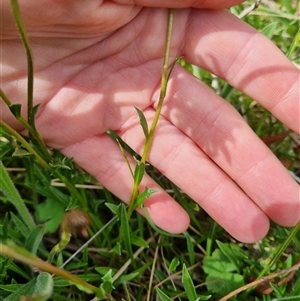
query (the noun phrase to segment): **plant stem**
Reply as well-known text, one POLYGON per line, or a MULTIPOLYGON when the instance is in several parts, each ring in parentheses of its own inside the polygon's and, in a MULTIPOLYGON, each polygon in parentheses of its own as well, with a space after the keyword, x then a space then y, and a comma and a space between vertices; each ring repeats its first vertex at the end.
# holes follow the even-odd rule
POLYGON ((52 169, 50 165, 41 157, 27 141, 15 130, 2 120, 0 118, 0 127, 1 127, 5 128, 7 132, 11 134, 12 136, 16 138, 16 140, 20 142, 28 151, 30 153, 34 155, 36 160, 38 161, 38 163, 48 170, 50 170, 52 169))
MULTIPOLYGON (((169 9, 168 16, 167 36, 165 49, 163 61, 162 75, 161 84, 161 88, 160 92, 158 105, 155 114, 149 133, 148 137, 145 143, 141 160, 141 164, 145 164, 148 156, 151 145, 153 140, 154 134, 159 118, 161 112, 164 99, 166 95, 168 79, 168 65, 170 49, 172 32, 174 13, 174 9, 169 9)), ((128 219, 131 216, 135 206, 135 202, 139 193, 139 182, 134 178, 134 184, 129 206, 127 214, 128 219)))
POLYGON ((33 64, 32 53, 29 41, 24 25, 21 15, 19 5, 17 0, 10 0, 12 10, 14 19, 15 22, 21 37, 21 39, 25 49, 27 57, 28 72, 27 95, 27 105, 28 123, 34 128, 35 128, 34 124, 33 103, 33 64))
POLYGON ((49 273, 54 274, 68 280, 74 284, 79 288, 84 291, 88 293, 97 293, 98 288, 88 283, 76 276, 62 269, 56 267, 42 260, 36 256, 27 251, 27 250, 13 244, 12 246, 0 243, 0 254, 9 257, 26 264, 32 267, 38 268, 38 270, 44 271, 49 273))
POLYGON ((298 222, 295 226, 290 232, 288 236, 283 243, 278 246, 273 257, 269 263, 263 270, 259 275, 258 278, 259 279, 265 275, 272 267, 277 261, 283 253, 285 250, 290 244, 293 238, 296 237, 297 232, 300 230, 300 221, 298 221, 298 222))
POLYGON ((3 127, 9 133, 26 148, 29 153, 33 154, 37 162, 46 169, 48 170, 57 176, 65 185, 71 194, 74 198, 79 200, 83 206, 83 210, 87 210, 88 206, 85 200, 78 191, 72 183, 64 176, 59 172, 54 170, 35 150, 17 131, 12 128, 2 120, 0 118, 0 127, 3 127))
MULTIPOLYGON (((47 153, 47 148, 44 142, 41 138, 35 127, 35 115, 36 111, 33 106, 33 98, 34 76, 34 72, 33 59, 32 52, 28 36, 26 32, 24 24, 22 18, 19 5, 17 0, 10 0, 13 16, 25 50, 27 58, 27 67, 28 71, 27 82, 27 123, 22 116, 17 116, 17 118, 21 123, 29 132, 29 136, 32 140, 37 142, 43 154, 46 159, 50 160, 51 158, 48 152, 47 153)), ((1 89, 1 94, 3 92, 1 89)), ((8 100, 7 96, 6 100, 8 100)))
MULTIPOLYGON (((40 135, 36 130, 36 129, 29 124, 23 117, 21 114, 17 114, 16 116, 14 113, 14 115, 19 122, 28 130, 31 135, 31 138, 35 140, 37 142, 44 157, 46 159, 50 162, 51 158, 50 154, 49 154, 46 146, 40 135)), ((7 105, 9 109, 10 109, 13 104, 12 103, 6 95, 2 89, 0 89, 0 96, 7 105)))

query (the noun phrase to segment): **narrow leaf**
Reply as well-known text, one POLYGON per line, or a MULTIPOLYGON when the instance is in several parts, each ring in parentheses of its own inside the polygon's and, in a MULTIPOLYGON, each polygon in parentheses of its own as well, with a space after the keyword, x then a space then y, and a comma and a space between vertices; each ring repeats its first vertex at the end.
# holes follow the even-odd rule
POLYGON ((140 237, 136 235, 131 235, 131 243, 139 247, 149 248, 149 246, 147 242, 145 240, 140 237))
POLYGON ((130 229, 127 216, 126 213, 126 209, 124 204, 121 204, 120 211, 121 230, 122 236, 124 243, 125 247, 127 250, 132 260, 132 262, 134 262, 133 255, 132 246, 131 244, 130 229))
POLYGON ((24 222, 21 220, 20 220, 18 216, 16 216, 12 211, 10 212, 11 220, 15 226, 17 230, 23 237, 27 237, 29 235, 30 231, 26 226, 24 222))
POLYGON ((184 234, 186 238, 187 244, 188 253, 189 255, 190 265, 194 265, 195 263, 195 255, 194 246, 191 239, 190 234, 189 236, 188 232, 185 232, 184 234))
POLYGON ((40 225, 33 229, 29 235, 26 240, 25 247, 25 248, 31 252, 31 253, 36 255, 38 248, 43 238, 44 232, 44 226, 40 226, 40 225))
POLYGON ((145 164, 140 162, 137 162, 134 173, 134 182, 138 185, 140 184, 145 173, 145 164))
POLYGON ((6 212, 4 218, 2 222, 1 233, 2 231, 1 236, 1 238, 4 242, 7 239, 8 235, 8 212, 6 212))
POLYGON ((135 108, 138 114, 140 121, 140 123, 141 125, 146 139, 148 139, 149 133, 147 121, 145 117, 145 116, 141 110, 136 107, 135 108))
POLYGON ((105 206, 108 207, 113 214, 117 214, 117 213, 119 209, 120 204, 118 205, 112 204, 107 202, 106 201, 105 206))
POLYGON ((129 274, 120 276, 114 284, 117 288, 118 285, 127 283, 134 279, 137 279, 137 277, 140 277, 141 273, 139 271, 135 271, 129 274))
POLYGON ((1 160, 0 161, 0 191, 1 191, 6 195, 8 199, 15 207, 20 215, 22 219, 29 229, 33 229, 35 225, 31 216, 28 210, 18 192, 16 188, 10 178, 1 160))
POLYGON ((2 300, 5 301, 19 301, 23 295, 30 293, 33 291, 35 283, 35 279, 32 279, 31 281, 21 286, 15 291, 4 299, 2 300))
POLYGON ((169 297, 161 290, 157 287, 156 286, 156 291, 158 295, 162 301, 172 301, 174 300, 169 297))
POLYGON ((157 190, 146 187, 144 191, 140 194, 138 196, 135 203, 134 209, 137 209, 138 207, 142 207, 146 199, 147 199, 152 195, 157 192, 157 190))
POLYGON ((180 263, 179 259, 176 257, 174 258, 173 258, 169 266, 169 272, 173 273, 174 271, 175 273, 176 269, 180 263))
POLYGON ((182 275, 182 281, 187 297, 189 301, 195 301, 197 298, 197 296, 193 282, 190 275, 189 274, 188 269, 187 269, 185 264, 183 264, 182 275))

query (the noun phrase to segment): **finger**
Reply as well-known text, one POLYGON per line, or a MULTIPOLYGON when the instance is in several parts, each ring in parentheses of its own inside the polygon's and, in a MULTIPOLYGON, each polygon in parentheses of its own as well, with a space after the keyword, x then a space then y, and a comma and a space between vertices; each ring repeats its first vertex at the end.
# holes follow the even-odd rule
POLYGON ((178 1, 170 0, 162 0, 164 1, 158 0, 120 0, 116 1, 113 2, 115 2, 123 4, 136 4, 142 6, 152 7, 171 8, 186 8, 190 7, 201 8, 218 9, 227 8, 234 5, 244 2, 244 0, 203 0, 199 1, 195 0, 178 1))
MULTIPOLYGON (((74 157, 75 162, 93 176, 105 187, 120 199, 128 204, 133 186, 133 180, 128 167, 118 145, 107 134, 99 136, 95 136, 87 139, 76 144, 73 144, 61 150, 63 154, 69 157, 74 157)), ((180 205, 176 202, 155 182, 146 174, 141 184, 141 187, 150 187, 158 191, 145 201, 145 205, 152 221, 159 227, 171 233, 181 233, 185 231, 189 224, 189 218, 187 214, 180 205)), ((133 160, 129 159, 132 165, 134 169, 133 160)))
MULTIPOLYGON (((253 242, 265 236, 268 230, 269 225, 268 218, 258 206, 254 204, 232 180, 207 157, 193 141, 161 116, 151 149, 149 156, 149 162, 159 169, 162 173, 182 189, 194 200, 214 219, 220 224, 233 236, 239 240, 246 242, 253 242)), ((124 125, 119 133, 124 140, 139 153, 143 150, 143 133, 137 117, 131 117, 124 125)), ((145 113, 149 121, 153 118, 154 112, 150 109, 145 113)))
POLYGON ((300 194, 299 185, 292 179, 283 166, 266 146, 253 132, 234 108, 217 95, 209 88, 178 66, 174 71, 168 87, 168 95, 163 106, 162 115, 189 137, 219 166, 227 173, 258 206, 274 221, 284 226, 292 226, 300 219, 300 194))
POLYGON ((189 18, 190 21, 186 29, 185 46, 184 52, 186 59, 192 63, 202 67, 221 77, 226 79, 230 84, 249 95, 260 103, 293 130, 300 133, 299 70, 274 46, 272 42, 245 23, 226 11, 193 10, 189 18))

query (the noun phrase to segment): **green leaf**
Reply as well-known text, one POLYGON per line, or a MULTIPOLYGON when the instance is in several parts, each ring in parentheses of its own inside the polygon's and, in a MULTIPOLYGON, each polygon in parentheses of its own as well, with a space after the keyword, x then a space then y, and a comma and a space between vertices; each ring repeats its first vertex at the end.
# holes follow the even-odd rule
POLYGON ((277 28, 278 24, 278 22, 272 22, 274 23, 269 23, 266 27, 262 29, 261 33, 268 37, 270 39, 272 38, 277 28))
POLYGON ((49 163, 50 166, 54 168, 54 170, 64 169, 68 170, 72 170, 73 168, 73 158, 68 158, 64 157, 63 159, 59 159, 59 160, 55 162, 49 163))
POLYGON ((145 138, 148 139, 149 133, 147 121, 145 117, 145 116, 141 110, 136 107, 135 108, 138 114, 140 122, 141 125, 144 133, 145 138))
POLYGON ((107 206, 113 214, 117 214, 119 210, 121 204, 117 205, 106 202, 105 204, 106 208, 107 206))
POLYGON ((213 255, 209 257, 205 257, 203 263, 203 268, 206 274, 212 274, 217 276, 221 276, 222 274, 223 273, 236 271, 236 267, 220 249, 216 249, 212 254, 213 255))
POLYGON ((0 227, 1 231, 1 238, 4 242, 7 239, 8 235, 8 212, 6 212, 2 222, 2 227, 0 227))
POLYGON ((225 272, 217 277, 215 275, 211 274, 207 276, 205 280, 208 291, 219 294, 220 296, 224 296, 231 292, 232 291, 244 285, 244 281, 243 276, 235 273, 229 273, 225 272))
POLYGON ((127 250, 132 260, 133 263, 134 261, 132 248, 131 241, 130 229, 126 212, 126 208, 124 204, 121 204, 120 211, 121 230, 122 236, 124 243, 125 247, 127 250))
POLYGON ((136 235, 131 235, 131 243, 139 247, 149 248, 149 246, 145 240, 140 237, 136 235))
POLYGON ((11 219, 13 223, 17 229, 17 231, 23 235, 25 237, 27 237, 29 235, 30 231, 26 226, 23 221, 22 221, 12 212, 10 212, 11 219))
POLYGON ((237 273, 233 273, 237 270, 236 264, 232 262, 230 258, 219 249, 216 249, 210 257, 205 257, 203 263, 203 268, 204 272, 208 275, 206 278, 207 285, 207 289, 211 292, 217 293, 222 296, 226 295, 233 290, 236 289, 244 284, 243 276, 237 273))
POLYGON ((1 160, 0 161, 0 191, 2 191, 7 197, 10 202, 14 205, 22 219, 26 225, 29 229, 33 229, 35 226, 34 222, 24 202, 20 196, 16 188, 10 178, 1 160))
POLYGON ((21 157, 28 156, 32 156, 32 154, 26 150, 19 147, 17 147, 12 155, 14 157, 21 157))
POLYGON ((43 238, 44 232, 44 226, 39 225, 34 228, 29 235, 26 240, 25 247, 28 250, 33 254, 36 255, 38 248, 43 238))
POLYGON ((103 276, 109 272, 111 269, 112 271, 112 277, 116 272, 116 270, 111 268, 111 267, 102 266, 100 267, 95 267, 95 269, 99 274, 103 276))
POLYGON ((141 193, 138 196, 135 203, 134 210, 140 207, 142 207, 146 199, 147 199, 155 193, 158 191, 155 189, 150 188, 146 187, 145 186, 145 190, 141 193))
MULTIPOLYGON (((52 200, 54 200, 63 205, 65 209, 69 204, 70 202, 70 197, 62 192, 62 191, 52 186, 48 186, 51 179, 49 175, 35 164, 34 167, 34 172, 39 183, 35 183, 34 189, 39 193, 48 198, 52 200)), ((27 182, 26 185, 31 188, 33 188, 31 184, 27 182)))
POLYGON ((187 268, 185 264, 183 264, 182 275, 182 281, 187 297, 189 301, 195 301, 197 298, 197 296, 195 288, 192 280, 187 268))
POLYGON ((142 182, 140 181, 142 180, 145 173, 145 164, 140 162, 137 162, 134 173, 134 180, 137 185, 138 185, 142 182))
POLYGON ((135 271, 126 275, 123 275, 118 278, 114 284, 116 287, 120 285, 120 284, 124 284, 130 282, 132 280, 137 278, 140 274, 140 272, 139 271, 135 271))
POLYGON ((299 48, 300 40, 300 28, 299 28, 297 33, 296 33, 292 43, 290 45, 288 50, 286 54, 286 55, 289 59, 293 53, 295 50, 295 49, 299 48))
POLYGON ((43 203, 39 204, 36 209, 37 215, 40 222, 45 223, 45 230, 44 228, 45 233, 54 233, 58 228, 62 220, 65 210, 64 206, 59 202, 56 200, 52 199, 48 199, 43 203))
POLYGON ((189 236, 188 232, 185 232, 184 234, 186 238, 187 244, 188 253, 189 255, 190 265, 194 265, 195 263, 195 255, 194 246, 191 239, 190 234, 189 236))
POLYGON ((173 299, 172 299, 165 294, 164 292, 157 287, 155 289, 158 295, 162 301, 173 301, 173 299))
POLYGON ((1 285, 0 283, 0 289, 4 291, 12 293, 14 292, 24 285, 25 284, 11 284, 1 285))
POLYGON ((113 284, 112 273, 112 269, 110 269, 102 278, 103 282, 101 286, 104 290, 106 293, 110 294, 114 288, 113 284))
POLYGON ((0 264, 1 276, 5 275, 4 274, 4 271, 11 271, 19 275, 25 279, 29 281, 31 279, 32 279, 31 275, 27 274, 24 268, 22 267, 18 264, 18 265, 13 261, 11 259, 2 257, 0 255, 0 264))
POLYGON ((35 284, 35 279, 32 279, 31 281, 23 285, 18 289, 4 299, 3 301, 20 301, 21 297, 25 295, 31 294, 33 291, 35 284))
POLYGON ((43 272, 39 274, 36 280, 36 282, 33 293, 29 300, 36 301, 45 301, 49 299, 52 295, 53 289, 53 280, 52 276, 49 273, 43 272))
POLYGON ((171 273, 175 272, 177 267, 179 266, 180 262, 180 260, 176 257, 174 258, 173 258, 169 266, 169 272, 171 273))
POLYGON ((222 252, 235 267, 235 271, 240 272, 240 271, 242 264, 242 260, 246 258, 241 248, 234 244, 229 244, 221 243, 223 242, 216 240, 217 244, 222 252))
POLYGON ((109 251, 117 254, 120 256, 121 256, 122 252, 122 248, 120 243, 118 242, 117 241, 116 245, 109 251))
POLYGON ((20 116, 21 118, 21 104, 11 104, 9 107, 10 110, 14 116, 18 119, 20 116))
POLYGON ((35 117, 38 112, 39 109, 41 105, 41 103, 38 104, 34 106, 33 105, 32 112, 33 117, 35 117))

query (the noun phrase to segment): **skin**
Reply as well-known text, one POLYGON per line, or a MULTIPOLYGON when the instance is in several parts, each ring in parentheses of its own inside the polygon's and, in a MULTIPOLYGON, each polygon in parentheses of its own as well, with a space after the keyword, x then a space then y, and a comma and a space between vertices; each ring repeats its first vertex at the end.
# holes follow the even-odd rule
MULTIPOLYGON (((299 133, 299 72, 271 42, 255 30, 223 9, 241 2, 237 0, 177 1, 158 0, 122 1, 20 0, 20 6, 33 50, 35 69, 34 103, 42 103, 36 121, 37 128, 48 145, 59 150, 95 177, 108 189, 125 202, 129 201, 132 188, 132 179, 118 146, 105 132, 110 129, 115 130, 135 151, 142 153, 144 138, 134 106, 142 109, 150 125, 156 108, 159 92, 167 19, 167 7, 181 8, 176 10, 170 57, 170 63, 179 56, 219 76, 260 103, 293 130, 299 133)), ((208 87, 189 74, 181 66, 176 66, 170 79, 166 98, 148 161, 190 196, 235 238, 245 242, 253 242, 265 236, 269 228, 269 218, 282 226, 294 226, 299 219, 300 195, 299 186, 288 174, 284 167, 252 131, 236 111, 208 87)), ((12 102, 26 103, 27 66, 25 54, 13 22, 8 1, 3 1, 1 5, 2 88, 12 102)), ((141 185, 155 188, 159 191, 146 201, 146 207, 154 223, 165 230, 174 233, 180 233, 189 226, 189 217, 182 208, 147 176, 141 185)), ((1 118, 18 130, 25 133, 1 101, 0 106, 1 118)), ((26 116, 26 109, 24 104, 22 113, 26 116)))

